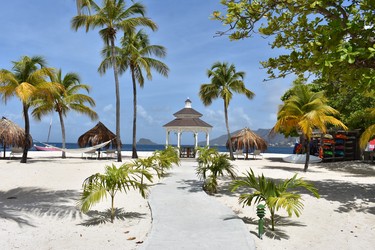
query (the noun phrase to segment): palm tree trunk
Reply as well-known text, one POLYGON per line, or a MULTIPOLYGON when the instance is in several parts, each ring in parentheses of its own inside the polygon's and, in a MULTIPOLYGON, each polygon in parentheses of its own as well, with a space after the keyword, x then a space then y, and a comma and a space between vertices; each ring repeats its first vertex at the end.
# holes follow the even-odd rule
POLYGON ((29 122, 28 107, 29 106, 24 103, 23 104, 23 112, 25 123, 25 144, 23 149, 23 153, 21 161, 21 163, 26 163, 27 161, 27 157, 29 145, 29 136, 30 126, 29 122))
MULTIPOLYGON (((61 112, 58 112, 60 120, 61 129, 62 133, 62 148, 65 149, 66 147, 65 131, 65 126, 63 121, 63 117, 61 112)), ((62 158, 66 158, 66 154, 65 151, 62 151, 62 158)))
POLYGON ((114 219, 114 195, 111 195, 111 223, 113 223, 114 219))
POLYGON ((132 158, 138 158, 136 147, 136 127, 137 109, 137 91, 135 77, 134 73, 134 69, 135 68, 131 67, 131 71, 133 87, 133 129, 132 148, 132 158))
POLYGON ((116 100, 116 131, 117 151, 117 160, 118 162, 122 162, 121 150, 121 146, 120 127, 120 96, 119 87, 118 70, 116 61, 115 56, 115 47, 114 38, 110 38, 111 46, 111 57, 113 66, 115 82, 116 100))
POLYGON ((310 143, 308 139, 306 139, 305 144, 305 150, 306 154, 305 152, 306 159, 304 168, 304 172, 307 172, 309 162, 310 154, 310 143))
POLYGON ((274 219, 275 213, 274 209, 270 209, 271 217, 271 230, 274 231, 274 227, 275 221, 274 219))
POLYGON ((227 132, 229 144, 230 159, 233 160, 234 160, 233 148, 231 138, 229 127, 228 118, 227 105, 224 99, 224 106, 225 120, 227 132))

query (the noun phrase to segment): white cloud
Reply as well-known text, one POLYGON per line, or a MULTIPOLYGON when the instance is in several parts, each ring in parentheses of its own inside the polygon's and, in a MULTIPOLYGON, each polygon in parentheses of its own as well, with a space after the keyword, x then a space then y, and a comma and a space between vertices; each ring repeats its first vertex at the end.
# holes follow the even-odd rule
POLYGON ((141 118, 145 120, 149 125, 152 125, 154 122, 154 120, 152 116, 148 114, 148 113, 142 106, 138 105, 137 106, 137 115, 141 118))
POLYGON ((111 104, 104 106, 103 109, 104 112, 109 112, 114 110, 114 109, 112 104, 111 104))

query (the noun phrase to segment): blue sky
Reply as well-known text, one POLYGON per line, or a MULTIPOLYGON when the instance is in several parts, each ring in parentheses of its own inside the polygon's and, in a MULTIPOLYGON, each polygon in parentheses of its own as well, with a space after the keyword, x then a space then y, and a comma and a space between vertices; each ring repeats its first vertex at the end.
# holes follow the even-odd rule
MULTIPOLYGON (((198 95, 200 84, 209 82, 206 72, 216 60, 235 64, 237 70, 246 72, 245 85, 257 95, 251 101, 240 95, 234 95, 229 108, 230 130, 234 131, 247 126, 254 130, 261 128, 271 128, 276 122, 277 107, 281 103, 280 97, 291 85, 292 78, 263 82, 267 77, 265 69, 261 69, 260 61, 265 60, 269 57, 277 55, 277 51, 271 50, 268 40, 260 37, 231 42, 227 37, 215 37, 216 31, 226 30, 220 22, 210 20, 210 16, 213 11, 223 9, 218 0, 193 0, 187 1, 165 0, 145 0, 141 1, 147 8, 147 16, 157 23, 159 28, 157 32, 148 31, 151 43, 165 46, 167 50, 167 57, 163 60, 170 68, 169 78, 165 78, 153 73, 153 80, 145 82, 145 87, 138 91, 138 115, 137 138, 147 138, 158 143, 165 143, 165 131, 163 125, 174 119, 173 114, 184 107, 184 101, 189 97, 192 102, 192 107, 204 115, 202 119, 213 126, 210 139, 225 134, 225 126, 222 100, 218 99, 206 108, 200 100, 198 95)), ((0 43, 0 68, 11 69, 11 61, 19 60, 23 56, 42 55, 47 61, 49 66, 62 69, 63 73, 76 72, 81 76, 82 82, 92 87, 90 94, 96 102, 95 110, 99 115, 99 120, 115 132, 115 90, 112 70, 108 71, 106 75, 101 76, 96 72, 101 60, 100 53, 103 44, 96 29, 86 33, 82 28, 76 32, 70 28, 70 20, 77 14, 75 0, 35 0, 31 1, 19 0, 11 0, 3 3, 0 13, 1 36, 0 43)), ((130 76, 127 71, 120 79, 121 111, 121 136, 123 143, 131 143, 132 129, 132 93, 130 76)), ((50 142, 61 142, 61 131, 57 114, 53 114, 40 121, 31 120, 31 134, 37 141, 45 141, 51 117, 53 121, 50 142)), ((78 137, 98 122, 71 111, 65 121, 68 142, 76 142, 78 137)), ((0 114, 24 127, 20 100, 13 98, 6 103, 0 102, 0 114)), ((182 137, 182 144, 193 143, 193 134, 185 133, 182 137)), ((199 133, 199 140, 204 140, 204 135, 199 133)), ((176 138, 172 135, 170 139, 175 144, 176 138)))

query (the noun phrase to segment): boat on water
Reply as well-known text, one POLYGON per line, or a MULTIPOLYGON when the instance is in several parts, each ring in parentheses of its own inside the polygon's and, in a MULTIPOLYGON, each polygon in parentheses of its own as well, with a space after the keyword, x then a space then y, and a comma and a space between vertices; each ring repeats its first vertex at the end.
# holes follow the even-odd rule
POLYGON ((34 144, 34 148, 38 151, 61 151, 60 149, 52 146, 38 146, 34 144))
MULTIPOLYGON (((286 162, 300 164, 304 164, 306 161, 306 154, 293 154, 283 158, 284 161, 286 162)), ((310 154, 309 163, 317 163, 322 161, 322 159, 318 157, 311 155, 310 154)))

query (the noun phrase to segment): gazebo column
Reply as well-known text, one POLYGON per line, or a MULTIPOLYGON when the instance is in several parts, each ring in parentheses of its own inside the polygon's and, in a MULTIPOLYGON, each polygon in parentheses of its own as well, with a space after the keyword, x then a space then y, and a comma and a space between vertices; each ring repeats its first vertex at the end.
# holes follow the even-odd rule
POLYGON ((180 150, 181 142, 181 132, 178 132, 177 135, 177 146, 180 150))
POLYGON ((209 132, 206 132, 206 146, 209 147, 209 132))
POLYGON ((166 133, 166 148, 169 144, 169 139, 170 131, 167 130, 166 133))
POLYGON ((194 135, 195 140, 195 144, 193 145, 195 145, 195 149, 199 148, 198 147, 198 134, 196 131, 194 135))

